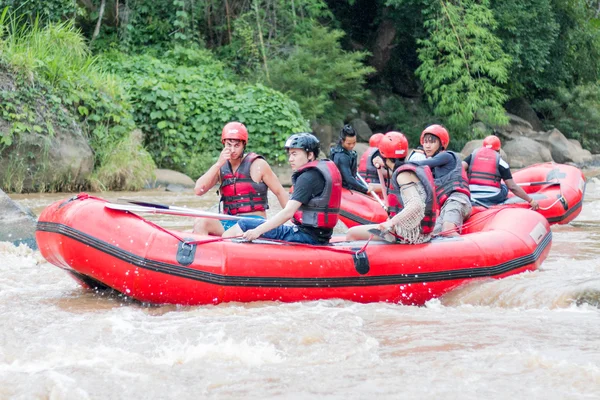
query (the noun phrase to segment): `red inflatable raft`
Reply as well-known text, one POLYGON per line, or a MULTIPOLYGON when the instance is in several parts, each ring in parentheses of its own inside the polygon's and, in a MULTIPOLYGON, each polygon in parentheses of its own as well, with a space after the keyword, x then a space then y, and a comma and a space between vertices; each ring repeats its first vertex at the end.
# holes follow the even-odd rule
MULTIPOLYGON (((513 180, 523 188, 539 205, 538 212, 544 216, 550 224, 566 224, 575 219, 581 213, 585 189, 585 178, 581 170, 573 166, 548 162, 534 165, 524 168, 513 173, 513 180)), ((531 208, 527 202, 509 192, 508 198, 504 203, 490 207, 492 209, 509 207, 514 208, 531 208)), ((474 206, 473 215, 486 209, 481 206, 474 206)))
POLYGON ((94 288, 111 288, 142 302, 196 305, 236 301, 245 302, 266 300, 286 302, 338 298, 359 302, 391 302, 412 305, 421 305, 463 284, 477 279, 500 278, 538 268, 550 250, 552 233, 546 220, 538 213, 520 209, 485 210, 471 219, 462 236, 455 238, 438 238, 427 244, 415 245, 390 244, 382 242, 349 242, 339 241, 327 246, 298 245, 267 241, 244 242, 236 239, 226 240, 162 229, 133 213, 106 208, 104 200, 81 195, 70 199, 52 204, 43 211, 38 222, 36 237, 42 255, 51 263, 67 271, 84 286, 94 288))
POLYGON ((363 194, 359 192, 349 190, 344 188, 342 194, 342 198, 340 208, 340 219, 348 228, 359 225, 363 225, 384 222, 387 218, 387 213, 383 208, 372 196, 363 194))
MULTIPOLYGON (((540 207, 538 212, 546 218, 550 224, 567 224, 578 216, 582 208, 585 186, 585 178, 581 170, 570 165, 551 163, 543 163, 530 166, 513 173, 513 178, 516 183, 522 185, 523 189, 537 201, 540 207)), ((349 227, 382 222, 387 219, 387 215, 377 201, 371 197, 344 189, 340 211, 341 220, 349 227)), ((508 198, 504 203, 490 207, 491 209, 506 208, 530 208, 529 204, 510 192, 508 198)), ((474 206, 472 214, 476 214, 486 209, 481 206, 474 206)))

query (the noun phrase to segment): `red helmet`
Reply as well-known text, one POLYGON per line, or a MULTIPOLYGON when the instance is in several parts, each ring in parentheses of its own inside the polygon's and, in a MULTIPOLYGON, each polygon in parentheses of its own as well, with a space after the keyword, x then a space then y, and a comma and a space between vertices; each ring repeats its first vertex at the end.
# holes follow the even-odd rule
POLYGON ((424 137, 427 133, 437 137, 440 140, 442 149, 447 149, 450 139, 448 131, 443 126, 436 124, 427 127, 422 133, 420 139, 420 144, 423 145, 424 143, 424 137))
POLYGON ((238 140, 242 141, 246 144, 248 140, 248 133, 246 127, 242 123, 238 122, 228 122, 224 127, 222 131, 221 141, 224 145, 225 140, 228 139, 238 140))
POLYGON ((384 136, 382 133, 376 133, 372 135, 369 140, 369 146, 372 147, 377 147, 381 140, 384 136))
POLYGON ((501 147, 501 143, 499 138, 497 136, 491 135, 486 137, 483 141, 483 147, 487 148, 491 148, 492 150, 499 151, 501 147))
POLYGON ((385 158, 394 159, 401 159, 407 157, 408 147, 408 142, 406 138, 402 133, 395 131, 390 131, 384 135, 379 143, 378 147, 381 155, 385 158))

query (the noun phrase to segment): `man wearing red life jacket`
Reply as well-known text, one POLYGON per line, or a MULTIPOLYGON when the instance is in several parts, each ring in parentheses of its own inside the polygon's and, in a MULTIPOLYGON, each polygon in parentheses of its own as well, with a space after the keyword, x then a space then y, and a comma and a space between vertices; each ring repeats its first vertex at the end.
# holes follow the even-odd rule
POLYGON ((373 164, 372 159, 374 155, 378 150, 378 145, 381 140, 384 136, 382 133, 376 133, 371 136, 369 140, 369 147, 362 155, 359 163, 358 172, 363 178, 367 183, 380 184, 377 168, 373 164))
POLYGON ((244 239, 251 241, 261 237, 269 239, 300 243, 320 245, 328 243, 338 219, 342 190, 342 178, 337 166, 330 160, 318 160, 319 150, 319 140, 313 135, 309 133, 293 134, 286 142, 285 148, 288 153, 290 166, 294 172, 292 178, 294 190, 285 208, 270 219, 265 221, 250 219, 242 220, 224 233, 222 237, 231 237, 243 235, 244 239), (293 225, 284 225, 290 218, 293 225))
POLYGON ((405 164, 404 161, 408 153, 408 142, 405 136, 399 132, 392 131, 387 133, 381 140, 379 144, 380 155, 388 168, 392 169, 391 187, 387 194, 389 217, 387 221, 380 224, 364 225, 350 228, 347 234, 347 240, 354 240, 367 239, 371 236, 369 230, 376 228, 383 232, 392 232, 376 237, 387 241, 414 244, 423 243, 430 240, 435 226, 438 208, 433 176, 429 167, 416 166, 412 164, 405 164))
POLYGON ((486 205, 492 205, 501 203, 506 200, 509 189, 517 196, 526 201, 531 205, 532 209, 537 210, 539 207, 536 201, 532 198, 519 186, 513 180, 509 165, 501 158, 500 153, 501 143, 499 138, 492 134, 484 139, 482 147, 477 149, 463 161, 463 167, 468 171, 469 183, 471 194, 471 198, 486 205))
POLYGON ((437 200, 441 209, 434 231, 435 235, 441 232, 447 236, 455 236, 459 235, 464 220, 469 217, 472 209, 467 176, 462 167, 462 163, 458 154, 446 150, 450 140, 448 131, 443 126, 435 124, 426 128, 421 134, 420 142, 428 159, 420 161, 410 161, 410 163, 421 166, 429 166, 432 170, 435 180, 437 200))
MULTIPOLYGON (((268 193, 269 189, 275 194, 282 208, 287 204, 288 195, 269 165, 262 157, 254 153, 243 154, 248 140, 248 133, 246 127, 240 122, 229 122, 222 130, 221 140, 224 147, 216 163, 203 175, 197 181, 195 187, 195 193, 200 196, 206 193, 218 183, 220 183, 221 203, 225 214, 236 215, 264 220, 268 206, 268 193)), ((225 231, 235 224, 236 221, 199 218, 194 225, 194 232, 199 234, 222 235, 225 231)))

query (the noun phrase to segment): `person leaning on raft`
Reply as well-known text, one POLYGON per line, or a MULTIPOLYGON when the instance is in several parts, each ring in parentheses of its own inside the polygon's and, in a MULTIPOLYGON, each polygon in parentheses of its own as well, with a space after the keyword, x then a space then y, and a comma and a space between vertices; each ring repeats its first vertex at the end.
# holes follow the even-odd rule
POLYGON ((338 143, 330 150, 330 158, 338 168, 342 177, 342 186, 347 189, 361 192, 365 194, 368 193, 368 188, 359 181, 356 176, 358 167, 357 160, 357 153, 353 150, 356 144, 356 133, 351 125, 345 125, 340 132, 338 143))
POLYGON ((340 173, 334 163, 329 160, 318 160, 319 150, 319 140, 313 135, 309 133, 293 134, 286 142, 285 147, 293 173, 292 180, 294 190, 285 208, 268 220, 242 220, 224 233, 222 237, 234 237, 242 235, 244 239, 251 241, 261 237, 269 239, 300 243, 319 245, 328 243, 338 220, 342 191, 342 181, 340 173), (290 218, 293 225, 284 225, 290 218))
POLYGON ((533 210, 537 210, 539 207, 538 203, 532 198, 519 186, 514 181, 508 163, 501 158, 500 153, 501 143, 499 138, 492 134, 484 139, 482 147, 473 151, 463 162, 463 167, 468 171, 469 185, 471 194, 471 198, 486 205, 492 205, 501 203, 506 200, 509 189, 518 197, 528 202, 533 210))
MULTIPOLYGON (((252 152, 244 155, 245 148, 248 141, 248 133, 246 127, 240 122, 230 122, 222 129, 221 140, 224 147, 216 163, 204 174, 197 180, 194 191, 196 195, 202 196, 219 182, 222 206, 224 214, 235 215, 264 220, 268 206, 268 193, 269 189, 275 194, 282 208, 287 204, 288 195, 269 165, 262 157, 252 152)), ((194 225, 193 233, 216 235, 222 235, 224 231, 234 225, 236 221, 228 220, 220 220, 199 218, 194 225)))
POLYGON ((461 160, 457 154, 451 151, 446 151, 450 138, 448 132, 443 126, 435 124, 428 127, 421 133, 420 142, 428 159, 420 161, 409 161, 418 166, 429 166, 432 170, 435 181, 437 201, 441 209, 433 234, 441 233, 446 236, 458 236, 461 230, 463 221, 470 216, 472 208, 468 183, 468 179, 463 169, 461 160))
POLYGON ((434 227, 438 210, 432 174, 429 167, 421 167, 404 163, 408 150, 408 142, 405 136, 399 132, 392 131, 387 133, 379 143, 380 156, 388 168, 392 169, 391 187, 387 194, 389 220, 382 223, 358 226, 350 228, 346 236, 347 240, 369 239, 371 229, 378 229, 382 232, 391 232, 375 238, 388 241, 411 244, 423 243, 429 241, 434 227))

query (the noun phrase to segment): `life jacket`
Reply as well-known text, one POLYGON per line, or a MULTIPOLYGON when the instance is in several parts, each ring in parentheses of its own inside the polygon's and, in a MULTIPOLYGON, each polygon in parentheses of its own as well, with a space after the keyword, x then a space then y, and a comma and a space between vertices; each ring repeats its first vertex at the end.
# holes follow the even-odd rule
POLYGON ((350 169, 353 176, 356 176, 358 168, 357 159, 357 154, 355 150, 349 151, 345 149, 339 144, 330 149, 330 157, 331 161, 336 162, 336 155, 346 153, 350 158, 351 162, 350 169))
POLYGON ((456 192, 462 193, 469 197, 470 197, 470 193, 467 174, 462 167, 462 163, 458 155, 452 151, 448 151, 453 157, 455 161, 455 168, 449 173, 443 176, 436 178, 435 179, 436 194, 439 206, 442 207, 446 200, 450 195, 451 193, 456 192))
POLYGON ((363 154, 361 157, 358 168, 358 172, 363 178, 367 183, 374 183, 376 184, 380 182, 377 170, 373 164, 372 161, 373 154, 379 149, 376 147, 369 147, 363 154))
POLYGON ((390 218, 398 213, 391 210, 391 204, 400 204, 402 210, 403 204, 400 193, 401 188, 397 181, 398 175, 405 171, 409 171, 415 173, 420 182, 424 187, 426 195, 425 215, 421 222, 421 232, 426 235, 432 233, 434 229, 439 208, 437 198, 435 192, 435 185, 433 175, 429 166, 418 166, 408 163, 401 166, 393 173, 391 181, 393 188, 388 193, 388 201, 390 204, 389 212, 390 218))
POLYGON ((329 160, 318 160, 309 162, 297 170, 292 176, 292 184, 294 185, 298 177, 303 173, 311 169, 316 169, 321 173, 325 180, 325 186, 321 195, 313 198, 306 204, 302 204, 299 209, 295 212, 292 221, 297 225, 302 225, 310 227, 319 228, 333 229, 338 222, 342 193, 342 180, 341 175, 335 163, 329 160))
POLYGON ((220 169, 221 184, 220 188, 221 198, 224 213, 232 215, 247 213, 258 211, 265 211, 269 208, 268 203, 268 186, 263 182, 257 183, 252 180, 250 172, 251 165, 257 158, 264 158, 254 153, 248 153, 243 159, 235 174, 233 171, 229 162, 225 163, 220 169))
POLYGON ((475 150, 471 155, 471 160, 468 171, 469 184, 474 185, 491 186, 499 189, 501 185, 501 177, 499 167, 501 158, 498 152, 489 148, 482 147, 475 150))

